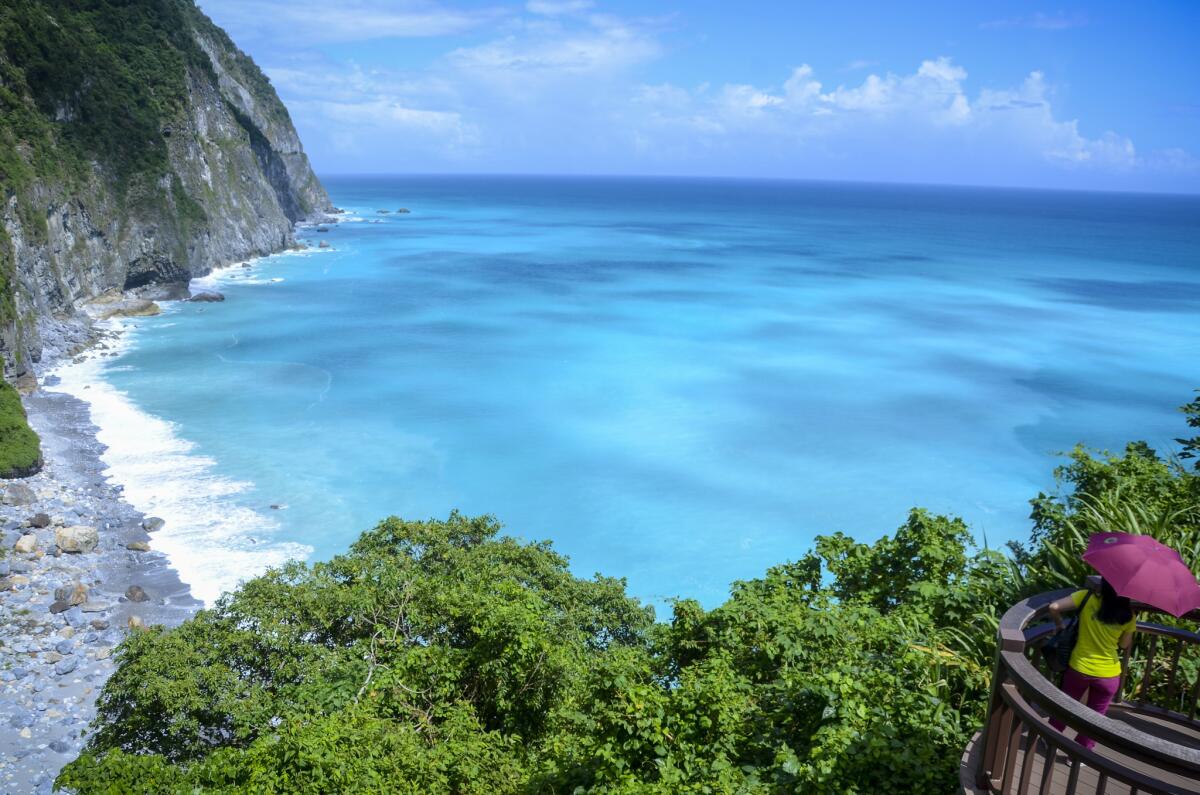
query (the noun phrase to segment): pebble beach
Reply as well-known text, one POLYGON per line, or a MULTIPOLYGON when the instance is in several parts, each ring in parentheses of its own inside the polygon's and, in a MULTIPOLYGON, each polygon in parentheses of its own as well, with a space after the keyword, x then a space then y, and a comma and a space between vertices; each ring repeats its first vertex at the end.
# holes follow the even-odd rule
MULTIPOLYGON (((153 533, 162 526, 161 520, 141 514, 123 500, 121 486, 108 481, 87 404, 65 393, 39 388, 23 397, 30 424, 41 438, 45 467, 35 476, 0 483, 0 747, 0 793, 48 793, 60 768, 78 755, 86 740, 100 689, 115 668, 114 651, 128 633, 157 624, 176 626, 201 606, 161 554, 154 551, 153 533)), ((104 333, 81 320, 42 329, 46 352, 36 374, 41 387, 54 386, 53 368, 66 356, 103 355, 104 333)))

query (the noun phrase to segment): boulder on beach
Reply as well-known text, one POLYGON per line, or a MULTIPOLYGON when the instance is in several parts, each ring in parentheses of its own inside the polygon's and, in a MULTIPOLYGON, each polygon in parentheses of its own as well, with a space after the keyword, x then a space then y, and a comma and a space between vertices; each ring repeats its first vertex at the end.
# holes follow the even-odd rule
POLYGON ((400 214, 407 214, 411 212, 411 210, 407 208, 399 208, 396 212, 400 214))
POLYGON ((126 549, 130 551, 139 552, 147 552, 151 549, 148 543, 140 541, 137 541, 126 544, 126 549))
POLYGON ((149 596, 141 586, 135 585, 130 585, 124 596, 131 602, 144 602, 148 600, 149 596))
POLYGON ((35 391, 38 387, 36 376, 30 372, 26 372, 12 380, 13 385, 21 395, 28 395, 35 391))
POLYGON ((79 525, 74 525, 57 529, 55 535, 55 543, 61 551, 69 553, 85 553, 93 551, 99 543, 98 530, 94 527, 79 525))
POLYGON ((185 281, 174 281, 147 285, 137 288, 132 292, 138 298, 150 301, 167 301, 186 300, 190 295, 189 283, 185 281))
POLYGON ((330 244, 326 241, 322 240, 319 245, 319 248, 325 249, 330 248, 330 244))
POLYGON ((328 227, 320 226, 321 227, 317 227, 316 231, 319 233, 326 233, 330 230, 329 229, 328 227))
POLYGON ((49 526, 51 522, 50 516, 44 512, 40 512, 35 514, 27 520, 29 526, 36 528, 44 528, 49 526))
POLYGON ((37 501, 37 495, 29 486, 22 483, 14 483, 6 486, 3 491, 2 498, 4 504, 12 506, 19 506, 31 504, 37 501))
POLYGON ((190 302, 199 302, 203 303, 218 302, 224 302, 225 296, 219 292, 209 291, 203 291, 192 295, 188 300, 190 302))
POLYGON ((159 314, 161 310, 155 302, 142 297, 128 296, 118 291, 111 291, 96 297, 83 306, 84 313, 93 319, 102 320, 117 317, 134 317, 151 316, 159 314))
POLYGON ((144 518, 141 524, 143 529, 149 532, 154 532, 161 529, 164 525, 165 521, 158 517, 150 516, 144 518))
POLYGON ((381 209, 377 210, 378 215, 379 214, 390 214, 391 212, 390 210, 384 209, 381 209))
POLYGON ((161 313, 161 308, 153 301, 137 299, 128 302, 115 310, 106 317, 138 317, 155 316, 161 313))
POLYGON ((25 534, 18 539, 13 547, 15 552, 23 554, 28 554, 33 552, 37 549, 38 541, 36 534, 25 534))
POLYGON ((88 588, 79 582, 75 582, 72 586, 66 586, 55 589, 54 595, 56 602, 65 602, 68 606, 81 605, 87 601, 89 593, 88 588))

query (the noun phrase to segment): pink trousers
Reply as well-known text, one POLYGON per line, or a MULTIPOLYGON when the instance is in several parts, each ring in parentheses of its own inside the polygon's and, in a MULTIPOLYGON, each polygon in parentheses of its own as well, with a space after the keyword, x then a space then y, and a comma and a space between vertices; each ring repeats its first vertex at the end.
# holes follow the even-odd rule
MULTIPOLYGON (((1120 676, 1106 677, 1094 677, 1083 674, 1068 666, 1063 678, 1062 690, 1072 698, 1078 700, 1087 692, 1086 702, 1089 707, 1102 715, 1106 713, 1119 688, 1120 676)), ((1096 741, 1080 733, 1074 740, 1082 746, 1091 750, 1096 741)), ((1063 730, 1065 724, 1056 720, 1050 720, 1051 726, 1059 731, 1063 730)))

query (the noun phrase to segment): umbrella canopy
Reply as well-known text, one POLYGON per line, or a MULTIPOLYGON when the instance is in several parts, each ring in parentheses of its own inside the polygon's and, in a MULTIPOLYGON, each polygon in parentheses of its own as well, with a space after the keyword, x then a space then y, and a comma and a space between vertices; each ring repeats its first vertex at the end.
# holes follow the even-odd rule
POLYGON ((1100 573, 1118 594, 1157 608, 1178 617, 1200 606, 1200 585, 1177 551, 1162 544, 1150 536, 1121 533, 1099 533, 1089 537, 1089 547, 1081 557, 1100 573))

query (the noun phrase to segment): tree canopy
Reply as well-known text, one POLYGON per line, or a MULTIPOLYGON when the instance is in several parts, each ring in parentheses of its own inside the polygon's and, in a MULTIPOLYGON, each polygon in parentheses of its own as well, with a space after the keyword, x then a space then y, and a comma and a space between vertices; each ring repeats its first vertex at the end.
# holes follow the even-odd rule
POLYGON ((444 521, 385 520, 331 562, 288 565, 249 582, 178 628, 135 633, 118 649, 119 666, 100 697, 96 731, 82 756, 63 770, 57 784, 84 793, 188 791, 243 792, 548 793, 785 793, 954 792, 960 752, 984 717, 998 615, 1022 596, 1080 580, 1085 572, 1077 558, 1091 531, 1116 528, 1153 533, 1192 557, 1200 550, 1200 474, 1136 442, 1118 456, 1075 449, 1056 473, 1060 489, 1032 499, 1033 536, 1007 553, 974 547, 964 522, 914 508, 896 532, 865 545, 838 533, 817 538, 811 553, 732 586, 729 601, 709 611, 693 600, 678 600, 669 621, 656 623, 651 609, 628 597, 622 579, 576 577, 548 543, 525 543, 503 536, 494 518, 452 515, 444 521))

